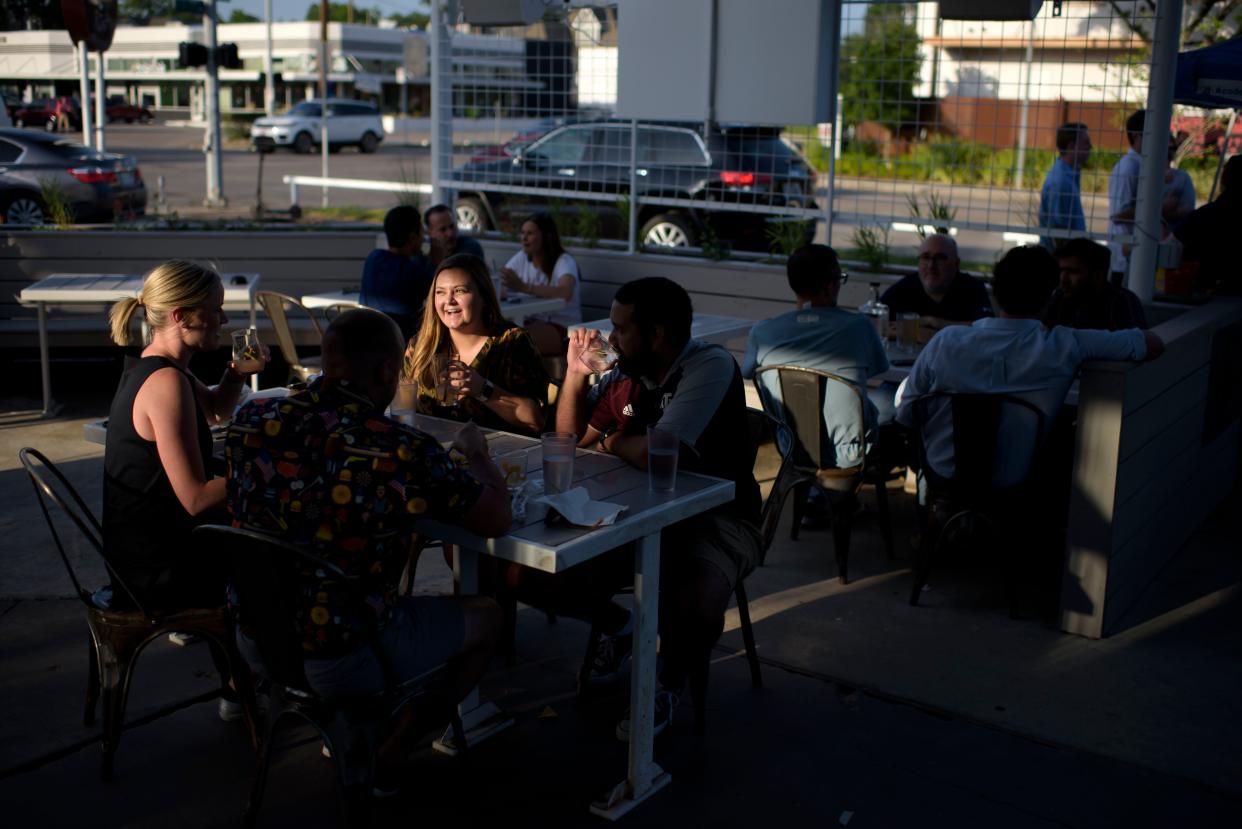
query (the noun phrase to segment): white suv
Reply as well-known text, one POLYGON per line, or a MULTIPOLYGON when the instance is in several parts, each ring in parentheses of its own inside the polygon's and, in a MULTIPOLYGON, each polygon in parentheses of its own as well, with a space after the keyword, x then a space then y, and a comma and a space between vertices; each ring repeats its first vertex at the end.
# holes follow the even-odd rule
MULTIPOLYGON (((270 152, 279 147, 287 147, 298 153, 309 153, 319 145, 321 133, 321 100, 309 99, 295 105, 282 115, 256 119, 251 128, 251 143, 258 152, 270 152)), ((364 153, 374 153, 384 135, 381 118, 377 109, 371 104, 359 101, 340 99, 328 99, 327 125, 329 150, 334 150, 347 145, 355 145, 364 153)))

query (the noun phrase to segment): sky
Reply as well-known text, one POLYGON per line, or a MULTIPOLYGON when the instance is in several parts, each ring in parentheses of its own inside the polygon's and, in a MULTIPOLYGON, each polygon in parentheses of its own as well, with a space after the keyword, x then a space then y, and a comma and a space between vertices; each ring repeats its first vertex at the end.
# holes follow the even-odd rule
MULTIPOLYGON (((355 8, 378 8, 385 13, 407 13, 413 11, 427 12, 427 0, 355 0, 355 8)), ((272 0, 274 21, 305 20, 306 10, 313 3, 318 6, 317 0, 272 0)), ((227 18, 233 9, 241 9, 261 19, 263 18, 264 0, 217 0, 220 17, 227 18)), ((343 2, 346 0, 335 0, 335 2, 343 2)))

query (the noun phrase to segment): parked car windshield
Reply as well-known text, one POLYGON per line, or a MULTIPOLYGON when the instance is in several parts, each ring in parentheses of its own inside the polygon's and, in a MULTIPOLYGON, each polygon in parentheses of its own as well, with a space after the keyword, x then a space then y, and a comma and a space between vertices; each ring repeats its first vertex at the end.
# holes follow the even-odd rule
POLYGON ((314 103, 302 102, 292 107, 287 114, 291 116, 300 117, 320 117, 320 105, 314 103))

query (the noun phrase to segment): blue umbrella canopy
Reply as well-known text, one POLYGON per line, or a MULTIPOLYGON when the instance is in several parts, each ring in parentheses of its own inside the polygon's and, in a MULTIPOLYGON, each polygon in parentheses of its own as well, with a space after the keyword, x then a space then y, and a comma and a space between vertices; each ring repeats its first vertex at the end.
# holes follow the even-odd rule
POLYGON ((1174 99, 1177 103, 1208 108, 1242 108, 1242 34, 1225 41, 1200 49, 1179 53, 1174 88, 1174 99))

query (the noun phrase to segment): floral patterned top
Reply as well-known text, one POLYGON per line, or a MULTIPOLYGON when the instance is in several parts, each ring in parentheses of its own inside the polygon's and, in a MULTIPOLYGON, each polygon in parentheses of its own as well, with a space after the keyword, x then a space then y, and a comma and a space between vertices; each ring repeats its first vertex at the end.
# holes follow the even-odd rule
MULTIPOLYGON (((489 338, 470 364, 470 368, 502 389, 513 394, 538 401, 546 407, 549 379, 540 354, 525 329, 510 324, 507 328, 489 338)), ((444 406, 439 401, 436 390, 419 383, 417 393, 417 409, 419 413, 452 420, 475 422, 480 427, 511 431, 519 430, 478 399, 463 397, 456 406, 444 406)), ((405 377, 413 374, 414 344, 412 340, 405 351, 405 377)))
POLYGON ((376 623, 385 624, 396 597, 396 588, 407 559, 415 518, 426 515, 449 520, 459 519, 480 497, 483 486, 455 463, 432 437, 385 417, 367 397, 352 389, 347 381, 319 379, 289 397, 257 400, 241 407, 225 440, 228 467, 227 502, 233 526, 272 533, 296 544, 305 545, 353 577, 362 577, 365 600, 321 572, 303 572, 303 605, 298 616, 307 658, 331 658, 348 652, 359 644, 359 634, 376 623))

